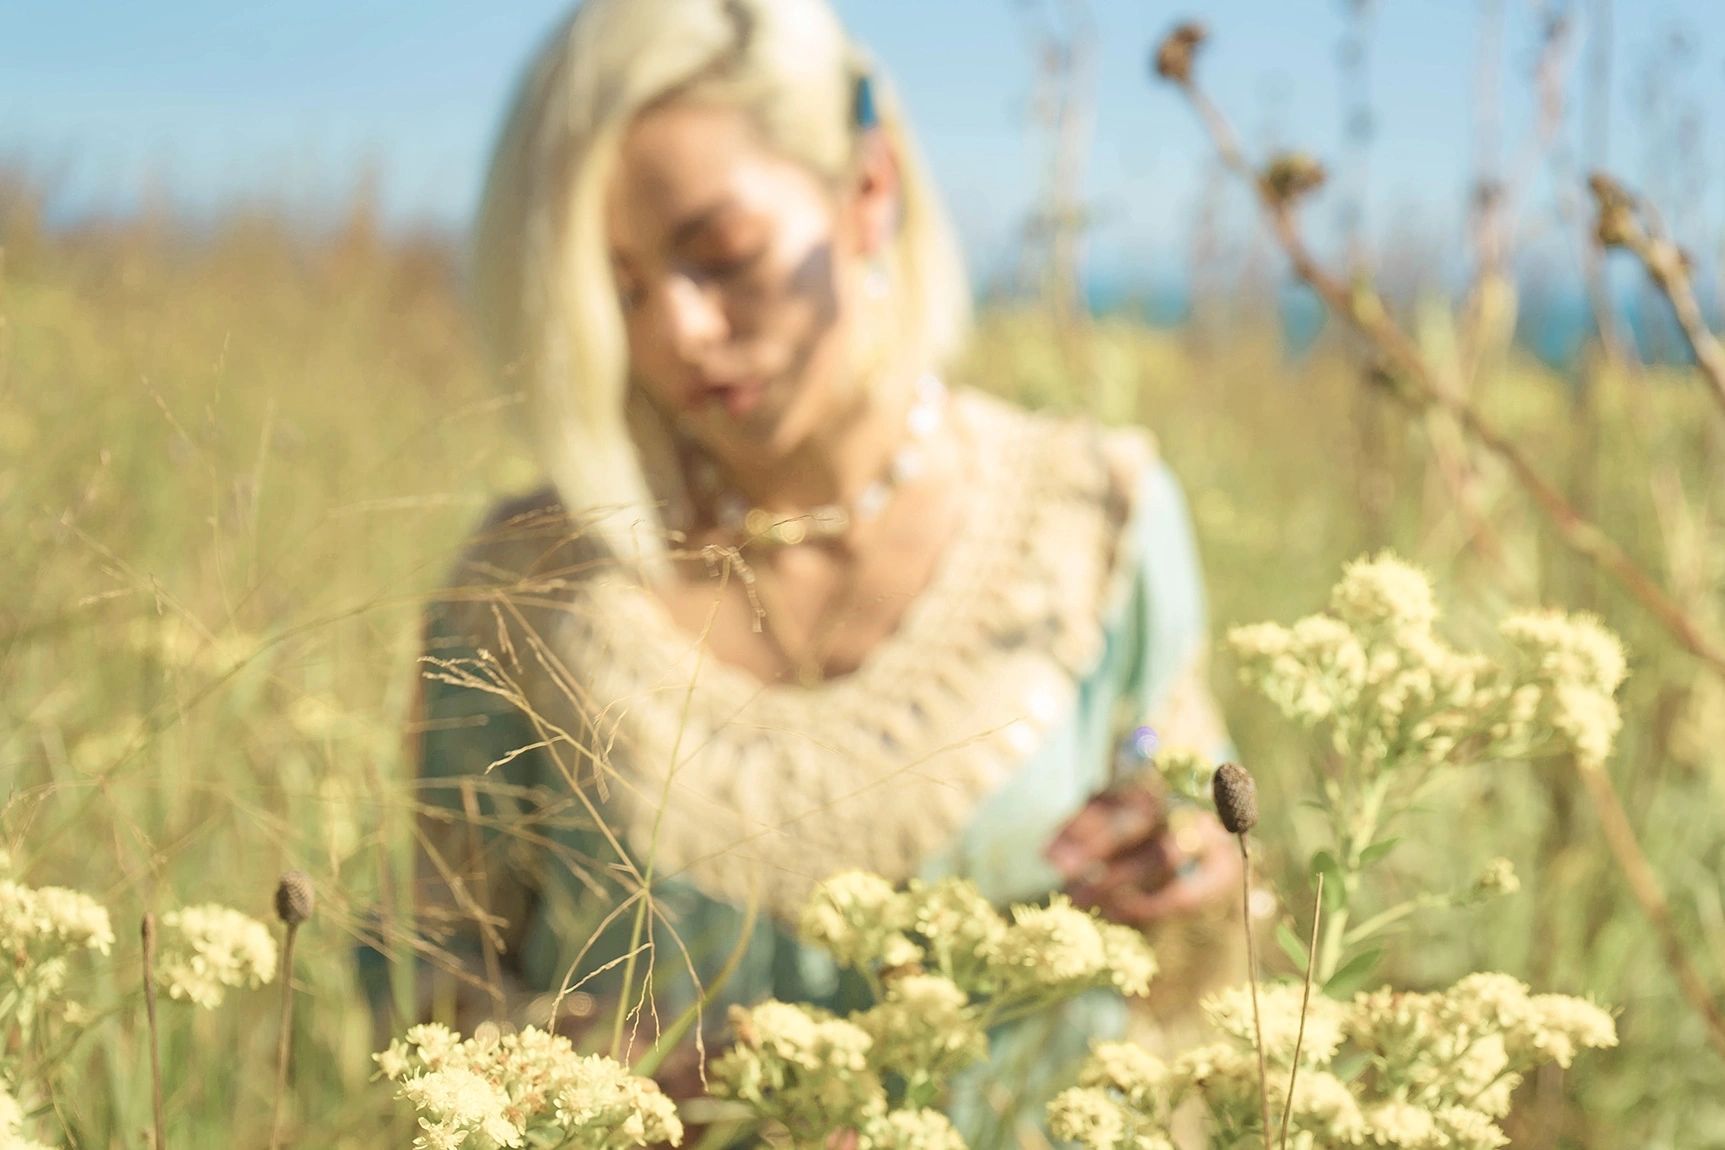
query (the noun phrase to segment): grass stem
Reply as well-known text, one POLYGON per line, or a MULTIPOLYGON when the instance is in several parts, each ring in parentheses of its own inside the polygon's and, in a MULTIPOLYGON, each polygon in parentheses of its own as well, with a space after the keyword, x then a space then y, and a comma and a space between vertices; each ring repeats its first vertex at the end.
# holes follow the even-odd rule
POLYGON ((276 1085, 274 1096, 270 1146, 271 1150, 280 1150, 284 1103, 288 1090, 288 1076, 291 1044, 294 1001, 293 982, 293 955, 299 923, 290 921, 286 926, 281 971, 282 992, 279 1024, 276 1085))
POLYGON ((1243 860, 1242 877, 1242 897, 1243 919, 1247 949, 1248 971, 1253 1007, 1253 1016, 1260 1087, 1260 1107, 1265 1150, 1270 1148, 1270 1130, 1267 1065, 1261 1022, 1258 987, 1257 963, 1251 909, 1251 858, 1246 834, 1242 832, 1237 835, 1243 860))
POLYGON ((150 1055, 154 1134, 154 1150, 165 1150, 165 1112, 160 1057, 154 970, 156 935, 154 913, 145 912, 141 922, 143 991, 145 1003, 150 1055))
POLYGON ((1317 876, 1313 926, 1308 948, 1300 1013, 1290 1071, 1288 1088, 1281 1117, 1280 1132, 1280 1150, 1287 1150, 1291 1112, 1297 1078, 1298 1067, 1313 980, 1313 971, 1323 906, 1324 874, 1320 871, 1317 876))

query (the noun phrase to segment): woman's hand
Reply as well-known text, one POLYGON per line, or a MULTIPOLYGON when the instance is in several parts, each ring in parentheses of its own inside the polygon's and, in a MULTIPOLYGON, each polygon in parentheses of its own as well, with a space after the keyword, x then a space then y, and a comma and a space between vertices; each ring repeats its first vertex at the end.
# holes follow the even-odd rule
POLYGON ((1112 921, 1141 928, 1172 916, 1187 914, 1219 905, 1238 889, 1242 865, 1238 846, 1211 813, 1191 807, 1168 810, 1163 799, 1149 788, 1127 785, 1098 792, 1057 833, 1044 854, 1066 882, 1065 890, 1077 905, 1096 910, 1112 921))

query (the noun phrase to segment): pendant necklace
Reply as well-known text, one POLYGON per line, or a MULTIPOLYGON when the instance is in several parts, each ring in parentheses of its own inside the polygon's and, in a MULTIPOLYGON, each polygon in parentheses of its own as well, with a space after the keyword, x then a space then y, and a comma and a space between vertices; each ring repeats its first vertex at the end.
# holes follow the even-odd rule
POLYGON ((690 467, 691 488, 712 507, 716 525, 741 539, 741 545, 774 548, 840 540, 856 526, 877 519, 899 487, 924 473, 927 463, 927 445, 944 424, 947 393, 942 381, 930 372, 919 379, 914 400, 907 414, 905 441, 891 454, 883 471, 852 499, 824 503, 800 512, 776 512, 751 504, 742 494, 724 484, 714 463, 702 455, 690 467))
MULTIPOLYGON (((881 475, 865 486, 854 499, 821 504, 801 513, 774 512, 751 504, 735 490, 723 487, 716 468, 703 456, 691 468, 692 488, 712 506, 716 524, 740 539, 739 548, 780 549, 804 544, 833 542, 843 538, 856 526, 879 518, 899 488, 926 472, 929 444, 946 422, 947 390, 938 377, 927 373, 917 382, 915 398, 907 414, 905 441, 892 453, 881 475)), ((827 680, 825 657, 854 597, 861 568, 854 565, 812 627, 806 644, 790 644, 764 600, 757 609, 757 626, 790 666, 796 682, 807 689, 827 680)), ((753 596, 764 590, 758 575, 744 566, 741 573, 753 596)))

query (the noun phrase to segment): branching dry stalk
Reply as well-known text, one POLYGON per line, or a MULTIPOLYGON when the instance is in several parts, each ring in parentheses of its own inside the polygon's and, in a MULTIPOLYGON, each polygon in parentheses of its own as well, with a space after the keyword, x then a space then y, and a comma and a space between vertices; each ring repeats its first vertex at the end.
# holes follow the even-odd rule
POLYGON ((1296 276, 1317 294, 1331 314, 1343 320, 1367 344, 1398 383, 1398 395, 1420 411, 1438 409, 1453 418, 1470 440, 1500 462, 1524 489, 1570 551, 1607 573, 1669 632, 1679 645, 1725 680, 1725 644, 1707 632, 1611 537, 1577 510, 1559 490, 1542 477, 1521 449, 1483 417, 1471 399, 1442 384, 1438 373, 1386 309, 1380 297, 1366 285, 1350 285, 1321 265, 1306 246, 1295 215, 1299 200, 1322 184, 1324 173, 1318 162, 1296 154, 1277 157, 1260 172, 1246 160, 1227 121, 1192 79, 1193 57, 1205 34, 1197 25, 1182 25, 1169 35, 1156 57, 1156 71, 1181 90, 1204 125, 1226 167, 1251 183, 1264 213, 1296 276))
POLYGON ((1597 244, 1604 249, 1620 248, 1634 255, 1671 306, 1688 345, 1716 402, 1725 414, 1725 346, 1707 325, 1695 292, 1690 258, 1679 246, 1648 224, 1637 200, 1613 178, 1597 171, 1588 178, 1597 211, 1594 233, 1597 244))
POLYGON ((1636 900, 1658 936, 1664 959, 1676 978, 1684 996, 1706 1025, 1709 1040, 1721 1057, 1725 1057, 1725 1013, 1690 960, 1677 931, 1670 908, 1656 874, 1639 843, 1611 779, 1602 768, 1578 768, 1598 817, 1607 843, 1636 900))

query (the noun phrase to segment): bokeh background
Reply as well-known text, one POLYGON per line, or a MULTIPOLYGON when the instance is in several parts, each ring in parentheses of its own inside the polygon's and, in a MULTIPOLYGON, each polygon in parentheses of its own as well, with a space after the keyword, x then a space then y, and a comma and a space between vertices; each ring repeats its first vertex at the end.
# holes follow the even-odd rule
MULTIPOLYGON (((369 1147, 403 1131, 366 1057, 412 992, 405 895, 417 798, 404 772, 399 735, 414 681, 417 614, 461 537, 492 499, 535 479, 517 424, 521 396, 481 373, 463 314, 463 241, 493 129, 520 64, 562 4, 253 4, 9 1, 0 10, 0 840, 28 880, 81 886, 113 907, 122 939, 96 1022, 50 1067, 69 1144, 136 1147, 150 1121, 128 927, 141 912, 215 898, 264 916, 277 873, 301 865, 318 881, 321 913, 302 937, 293 1114, 298 1145, 369 1147)), ((1375 383, 1374 356, 1290 277, 1284 257, 1178 94, 1150 77, 1148 55, 1175 20, 1197 15, 1212 31, 1198 74, 1255 158, 1292 148, 1324 160, 1331 181, 1300 213, 1313 250, 1342 276, 1373 283, 1429 361, 1455 369, 1476 403, 1710 635, 1725 631, 1725 431, 1666 303, 1629 256, 1598 251, 1585 175, 1604 167, 1642 195, 1689 254, 1705 317, 1718 325, 1716 279, 1725 242, 1725 8, 1708 0, 1218 0, 1184 9, 1150 0, 840 0, 842 16, 896 78, 961 229, 983 307, 973 352, 954 375, 1030 403, 1149 425, 1188 488, 1210 580, 1215 627, 1311 612, 1348 558, 1390 546, 1433 572, 1455 636, 1485 642, 1502 611, 1538 603, 1597 611, 1626 638, 1633 668, 1614 778, 1712 995, 1725 993, 1725 691, 1718 677, 1548 528, 1519 484, 1443 416, 1410 411, 1375 383)), ((1512 1128, 1518 1147, 1725 1147, 1725 1070, 1673 979, 1574 779, 1556 767, 1476 774, 1438 797, 1395 856, 1400 889, 1461 887, 1494 855, 1515 860, 1524 889, 1500 904, 1421 917, 1385 961, 1383 977, 1420 988, 1485 968, 1620 1006, 1621 1048, 1524 1084, 1512 1128)), ((273 1095, 274 996, 261 992, 218 1013, 168 1018, 169 1127, 178 1145, 261 1145, 273 1095)), ((1301 740, 1240 689, 1225 658, 1214 675, 1242 753, 1287 811, 1311 778, 1301 740)), ((1267 825, 1268 881, 1291 909, 1308 903, 1303 825, 1289 813, 1267 825)))

